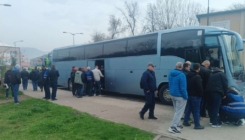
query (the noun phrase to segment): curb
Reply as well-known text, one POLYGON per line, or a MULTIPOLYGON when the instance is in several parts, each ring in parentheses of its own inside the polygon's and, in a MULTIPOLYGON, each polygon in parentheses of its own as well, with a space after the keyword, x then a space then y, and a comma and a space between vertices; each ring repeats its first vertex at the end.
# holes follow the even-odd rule
POLYGON ((152 140, 159 140, 162 136, 163 135, 158 135, 152 140))

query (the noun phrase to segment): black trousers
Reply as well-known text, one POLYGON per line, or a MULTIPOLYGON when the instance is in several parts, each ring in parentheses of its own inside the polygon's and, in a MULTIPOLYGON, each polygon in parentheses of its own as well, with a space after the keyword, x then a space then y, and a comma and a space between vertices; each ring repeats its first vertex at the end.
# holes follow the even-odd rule
POLYGON ((147 93, 145 90, 144 92, 146 100, 145 104, 141 111, 140 112, 141 114, 145 114, 149 109, 149 115, 150 117, 154 116, 155 102, 155 93, 151 91, 147 93))
POLYGON ((46 99, 50 99, 50 84, 45 84, 43 85, 45 93, 45 97, 46 99))
POLYGON ((72 93, 74 97, 76 94, 77 89, 77 85, 73 82, 72 83, 72 93))

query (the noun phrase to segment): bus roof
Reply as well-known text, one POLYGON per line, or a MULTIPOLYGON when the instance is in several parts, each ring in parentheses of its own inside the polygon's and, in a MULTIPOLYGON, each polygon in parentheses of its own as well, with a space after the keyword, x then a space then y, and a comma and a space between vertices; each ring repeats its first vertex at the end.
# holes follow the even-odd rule
POLYGON ((73 48, 81 46, 86 46, 98 44, 105 43, 113 41, 117 41, 126 39, 134 37, 138 37, 142 36, 147 35, 158 33, 168 33, 180 31, 187 30, 205 30, 205 33, 209 32, 218 31, 228 31, 227 29, 211 26, 189 26, 187 27, 181 27, 170 29, 165 30, 161 30, 154 32, 147 33, 133 36, 127 36, 129 37, 115 39, 107 40, 99 42, 98 42, 87 44, 72 45, 56 48, 53 50, 57 50, 69 48, 73 48))

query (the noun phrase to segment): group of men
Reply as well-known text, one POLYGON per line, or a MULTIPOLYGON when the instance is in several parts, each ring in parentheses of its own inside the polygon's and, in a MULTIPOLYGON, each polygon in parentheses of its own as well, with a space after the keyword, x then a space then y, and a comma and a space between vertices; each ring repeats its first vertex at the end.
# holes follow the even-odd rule
MULTIPOLYGON (((200 117, 208 117, 209 114, 210 123, 213 128, 221 127, 221 123, 224 122, 226 123, 231 120, 237 125, 241 124, 241 119, 245 117, 245 105, 242 96, 238 95, 234 90, 228 88, 228 84, 226 76, 219 68, 215 68, 212 70, 209 69, 210 65, 210 61, 206 60, 201 65, 197 63, 191 64, 188 60, 186 63, 178 62, 174 70, 172 70, 168 76, 169 84, 169 90, 173 104, 174 108, 174 116, 168 131, 175 134, 179 134, 183 127, 181 124, 181 119, 184 113, 184 117, 183 126, 191 126, 190 119, 191 112, 193 114, 194 124, 194 129, 199 130, 204 128, 204 126, 200 125, 200 117), (206 110, 208 110, 208 115, 207 116, 206 110)), ((156 83, 156 79, 154 71, 154 64, 149 62, 148 68, 143 74, 141 80, 140 85, 144 92, 146 98, 146 102, 139 114, 141 119, 144 119, 144 115, 149 108, 149 119, 158 119, 154 116, 155 100, 155 93, 158 94, 158 89, 156 83)))
POLYGON ((12 97, 14 97, 14 102, 15 104, 19 104, 18 97, 19 86, 21 83, 21 79, 22 81, 23 90, 27 90, 28 84, 28 82, 29 78, 32 82, 33 87, 33 91, 37 91, 37 85, 39 85, 42 91, 43 87, 45 92, 45 96, 43 99, 49 100, 50 98, 52 101, 56 100, 57 84, 59 73, 57 69, 56 71, 55 65, 52 65, 51 71, 46 68, 46 66, 43 66, 41 71, 37 69, 37 67, 30 73, 24 68, 20 73, 20 66, 18 63, 13 69, 7 70, 7 72, 5 74, 4 82, 6 86, 6 99, 8 99, 8 93, 10 88, 12 91, 12 97), (50 86, 52 89, 52 95, 50 95, 50 86))
POLYGON ((101 87, 102 89, 101 82, 101 78, 105 77, 104 76, 97 65, 96 65, 94 70, 90 70, 90 68, 89 66, 85 68, 78 68, 74 66, 73 65, 72 70, 70 74, 70 80, 72 84, 72 93, 74 97, 81 98, 85 95, 87 94, 89 96, 96 96, 96 92, 98 91, 98 96, 101 96, 101 87))

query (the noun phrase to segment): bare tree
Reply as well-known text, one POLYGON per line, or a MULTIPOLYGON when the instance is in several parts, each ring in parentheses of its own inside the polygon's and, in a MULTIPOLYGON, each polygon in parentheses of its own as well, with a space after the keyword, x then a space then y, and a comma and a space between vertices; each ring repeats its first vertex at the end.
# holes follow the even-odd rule
POLYGON ((110 39, 114 39, 115 37, 121 33, 122 33, 127 29, 124 27, 122 27, 122 23, 120 18, 117 19, 114 15, 111 15, 110 18, 109 22, 109 26, 108 30, 110 34, 110 39))
POLYGON ((235 3, 228 7, 228 10, 232 10, 241 9, 245 9, 245 0, 244 3, 235 3))
POLYGON ((121 9, 122 8, 117 8, 122 14, 125 20, 126 20, 127 26, 130 31, 132 35, 136 35, 135 34, 137 19, 139 15, 139 7, 137 2, 127 3, 126 1, 124 2, 125 10, 121 9))
POLYGON ((148 4, 147 9, 147 13, 145 19, 145 23, 143 27, 143 31, 142 31, 143 33, 148 32, 153 32, 157 30, 156 16, 157 16, 156 6, 153 4, 148 4))
POLYGON ((98 42, 103 41, 107 39, 106 35, 103 33, 98 31, 94 31, 92 35, 91 35, 93 43, 94 42, 98 42))

